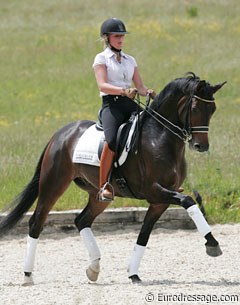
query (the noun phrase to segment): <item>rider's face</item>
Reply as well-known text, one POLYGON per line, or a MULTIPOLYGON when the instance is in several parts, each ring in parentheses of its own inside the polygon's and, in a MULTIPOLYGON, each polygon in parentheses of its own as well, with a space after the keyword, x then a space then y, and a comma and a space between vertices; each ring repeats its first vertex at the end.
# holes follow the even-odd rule
POLYGON ((123 45, 125 37, 125 35, 123 34, 110 34, 109 37, 109 41, 110 45, 117 49, 121 49, 123 45))

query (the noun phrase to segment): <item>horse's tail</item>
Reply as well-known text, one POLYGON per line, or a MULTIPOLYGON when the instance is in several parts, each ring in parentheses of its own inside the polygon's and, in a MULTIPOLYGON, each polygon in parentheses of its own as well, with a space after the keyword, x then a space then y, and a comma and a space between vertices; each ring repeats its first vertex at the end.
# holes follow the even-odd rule
POLYGON ((42 153, 37 165, 36 169, 31 181, 28 184, 18 196, 1 212, 0 221, 0 237, 6 233, 14 227, 21 219, 24 215, 30 208, 38 197, 39 189, 39 181, 42 163, 45 152, 48 145, 47 145, 42 153), (7 215, 5 216, 5 212, 7 215))

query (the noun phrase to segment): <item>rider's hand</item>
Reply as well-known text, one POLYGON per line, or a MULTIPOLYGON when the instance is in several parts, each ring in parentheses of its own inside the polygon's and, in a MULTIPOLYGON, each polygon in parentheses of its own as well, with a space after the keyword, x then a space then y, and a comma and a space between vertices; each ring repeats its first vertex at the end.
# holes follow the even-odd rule
POLYGON ((123 89, 123 93, 122 95, 127 97, 131 99, 134 99, 137 93, 137 89, 135 88, 130 88, 126 89, 123 89))
POLYGON ((155 91, 151 89, 147 89, 147 95, 151 96, 149 97, 153 99, 154 99, 156 95, 155 91))

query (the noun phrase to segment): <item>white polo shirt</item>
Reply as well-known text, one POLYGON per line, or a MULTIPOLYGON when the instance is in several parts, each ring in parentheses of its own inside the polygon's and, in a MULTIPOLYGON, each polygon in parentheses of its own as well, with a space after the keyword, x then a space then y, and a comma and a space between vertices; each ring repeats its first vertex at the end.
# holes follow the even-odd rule
MULTIPOLYGON (((108 47, 104 50, 104 51, 96 55, 95 59, 94 60, 93 67, 104 64, 106 66, 108 82, 113 85, 123 88, 130 88, 132 85, 132 81, 135 67, 137 67, 137 64, 135 59, 131 56, 126 54, 121 51, 121 63, 118 62, 116 54, 108 47)), ((101 96, 108 95, 100 91, 100 96, 101 96)))

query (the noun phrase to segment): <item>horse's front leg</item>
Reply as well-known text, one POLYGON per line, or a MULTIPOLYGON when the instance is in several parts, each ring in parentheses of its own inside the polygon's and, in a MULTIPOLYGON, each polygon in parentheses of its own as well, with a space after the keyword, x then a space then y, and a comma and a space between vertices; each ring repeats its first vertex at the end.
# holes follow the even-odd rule
POLYGON ((130 279, 131 279, 133 283, 137 283, 141 281, 138 275, 138 271, 142 257, 143 257, 148 240, 151 233, 154 225, 159 218, 168 207, 170 205, 162 204, 164 205, 156 204, 151 204, 149 207, 144 219, 142 227, 140 232, 138 236, 137 242, 134 246, 134 248, 130 261, 128 268, 128 275, 130 279))
POLYGON ((158 202, 162 202, 166 204, 175 204, 184 207, 195 224, 200 234, 205 237, 207 241, 205 245, 207 254, 213 257, 216 257, 222 254, 222 252, 217 241, 213 236, 211 232, 212 231, 210 227, 199 208, 193 198, 178 192, 168 190, 164 188, 159 184, 155 183, 152 188, 151 197, 148 198, 148 201, 153 203, 158 200, 158 202))

